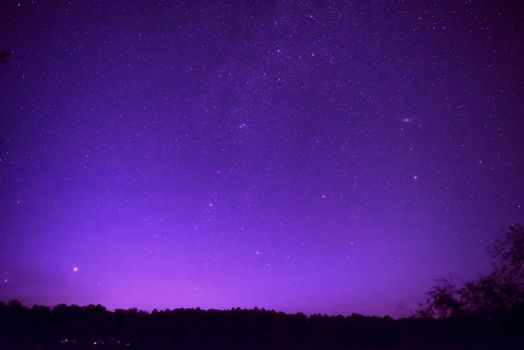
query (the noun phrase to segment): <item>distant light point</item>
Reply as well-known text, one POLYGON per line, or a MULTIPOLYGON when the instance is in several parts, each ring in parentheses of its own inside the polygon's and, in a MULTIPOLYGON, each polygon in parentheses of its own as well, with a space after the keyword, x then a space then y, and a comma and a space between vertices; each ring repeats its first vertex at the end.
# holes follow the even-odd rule
POLYGON ((73 267, 73 272, 75 272, 75 273, 79 271, 79 268, 76 266, 73 267))

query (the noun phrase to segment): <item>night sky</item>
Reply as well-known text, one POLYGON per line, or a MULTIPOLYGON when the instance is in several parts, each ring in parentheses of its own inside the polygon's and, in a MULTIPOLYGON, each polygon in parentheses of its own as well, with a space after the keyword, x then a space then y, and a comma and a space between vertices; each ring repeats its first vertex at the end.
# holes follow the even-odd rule
POLYGON ((506 226, 524 219, 524 4, 513 1, 172 1, 2 1, 0 7, 0 50, 10 51, 7 62, 0 65, 0 300, 18 299, 27 304, 102 304, 110 308, 267 308, 290 312, 344 314, 407 315, 406 309, 415 309, 438 278, 451 276, 457 284, 489 271, 487 248, 506 226))

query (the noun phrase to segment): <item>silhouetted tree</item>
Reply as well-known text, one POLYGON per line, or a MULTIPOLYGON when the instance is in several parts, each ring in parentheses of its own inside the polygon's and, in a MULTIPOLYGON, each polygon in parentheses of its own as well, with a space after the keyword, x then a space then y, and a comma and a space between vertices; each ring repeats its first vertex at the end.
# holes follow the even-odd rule
POLYGON ((475 281, 466 282, 461 288, 455 287, 452 282, 446 279, 442 280, 428 292, 425 308, 419 314, 426 317, 435 317, 440 318, 451 317, 473 312, 498 314, 524 306, 524 231, 521 225, 512 225, 495 243, 488 248, 492 262, 493 269, 490 274, 475 281))
POLYGON ((426 303, 426 308, 422 311, 422 315, 428 317, 433 317, 442 318, 454 316, 458 314, 462 308, 462 304, 460 300, 460 293, 449 279, 440 279, 437 285, 432 288, 428 293, 426 303))
POLYGON ((499 280, 503 280, 517 285, 520 289, 524 288, 524 228, 520 225, 511 225, 502 238, 497 239, 493 245, 489 249, 493 261, 494 273, 493 273, 499 280))

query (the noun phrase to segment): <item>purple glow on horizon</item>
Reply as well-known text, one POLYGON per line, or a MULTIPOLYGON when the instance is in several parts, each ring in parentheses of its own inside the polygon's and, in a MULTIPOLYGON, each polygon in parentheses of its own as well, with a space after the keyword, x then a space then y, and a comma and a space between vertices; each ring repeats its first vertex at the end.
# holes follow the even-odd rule
POLYGON ((132 2, 56 2, 2 1, 0 8, 0 49, 12 52, 7 63, 0 63, 0 300, 18 299, 27 304, 99 303, 111 308, 265 308, 304 313, 401 315, 414 308, 437 278, 451 276, 458 282, 479 276, 490 268, 485 250, 503 227, 524 218, 524 71, 523 10, 510 3, 466 1, 452 4, 408 2, 310 2, 232 1, 132 2))

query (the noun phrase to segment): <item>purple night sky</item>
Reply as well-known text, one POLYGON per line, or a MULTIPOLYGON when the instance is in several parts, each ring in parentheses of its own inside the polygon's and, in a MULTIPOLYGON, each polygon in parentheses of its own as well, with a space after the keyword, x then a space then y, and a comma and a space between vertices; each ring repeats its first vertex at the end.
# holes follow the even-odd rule
POLYGON ((0 5, 0 49, 11 52, 7 62, 0 65, 0 300, 18 299, 27 304, 99 303, 111 308, 267 308, 291 312, 342 314, 357 313, 400 316, 417 306, 437 278, 453 276, 455 283, 479 276, 490 268, 486 248, 508 224, 524 219, 524 10, 512 1, 171 1, 2 1, 0 5))

